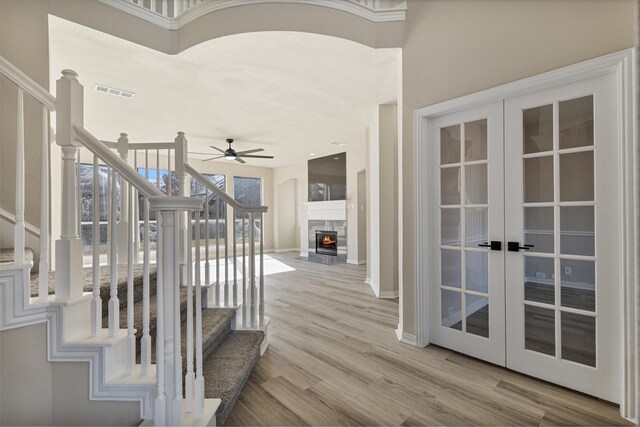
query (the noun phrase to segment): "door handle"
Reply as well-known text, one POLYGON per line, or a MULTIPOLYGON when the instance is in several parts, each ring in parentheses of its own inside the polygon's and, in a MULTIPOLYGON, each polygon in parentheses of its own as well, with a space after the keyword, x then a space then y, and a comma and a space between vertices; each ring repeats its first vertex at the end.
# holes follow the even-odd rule
POLYGON ((477 245, 480 247, 487 247, 491 248, 491 250, 501 251, 502 249, 502 242, 500 241, 491 241, 491 243, 485 242, 482 244, 477 245))
POLYGON ((525 244, 521 247, 519 242, 508 242, 507 248, 509 250, 507 251, 518 252, 520 251, 520 249, 525 250, 529 250, 535 246, 530 244, 525 244))

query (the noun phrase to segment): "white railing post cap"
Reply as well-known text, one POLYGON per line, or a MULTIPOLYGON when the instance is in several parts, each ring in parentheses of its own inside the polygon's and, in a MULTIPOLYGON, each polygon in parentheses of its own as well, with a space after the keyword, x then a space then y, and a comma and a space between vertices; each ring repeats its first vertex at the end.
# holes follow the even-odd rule
POLYGON ((78 79, 78 75, 74 70, 68 69, 64 69, 61 71, 62 77, 62 78, 70 80, 74 80, 77 81, 78 79))

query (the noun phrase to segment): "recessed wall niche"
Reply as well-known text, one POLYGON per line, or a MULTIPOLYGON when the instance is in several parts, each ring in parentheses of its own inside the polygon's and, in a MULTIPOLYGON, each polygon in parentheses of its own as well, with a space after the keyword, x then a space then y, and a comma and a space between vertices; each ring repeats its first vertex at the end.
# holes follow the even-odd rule
POLYGON ((344 152, 314 159, 308 161, 308 198, 309 202, 320 201, 346 200, 346 152, 344 152))

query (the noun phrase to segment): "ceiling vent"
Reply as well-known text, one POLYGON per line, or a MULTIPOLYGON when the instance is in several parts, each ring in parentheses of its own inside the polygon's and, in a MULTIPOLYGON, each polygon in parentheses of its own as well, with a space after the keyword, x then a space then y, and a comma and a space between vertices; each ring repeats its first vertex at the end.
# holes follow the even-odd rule
POLYGON ((109 87, 104 85, 96 84, 94 89, 98 92, 105 93, 113 95, 131 99, 134 98, 135 94, 134 92, 127 91, 119 89, 109 87))

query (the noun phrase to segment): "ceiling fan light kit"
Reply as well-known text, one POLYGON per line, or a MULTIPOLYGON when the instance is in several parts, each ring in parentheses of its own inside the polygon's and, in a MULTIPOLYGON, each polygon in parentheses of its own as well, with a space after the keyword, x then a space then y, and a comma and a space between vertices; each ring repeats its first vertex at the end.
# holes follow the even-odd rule
POLYGON ((231 148, 231 144, 235 141, 229 137, 226 141, 230 146, 225 150, 219 148, 214 146, 209 146, 212 148, 220 152, 222 155, 202 160, 207 161, 219 159, 223 158, 227 160, 234 160, 242 164, 247 163, 241 158, 257 158, 272 159, 275 157, 273 156, 253 155, 249 153, 254 153, 263 151, 265 150, 261 148, 248 150, 237 152, 231 148))

